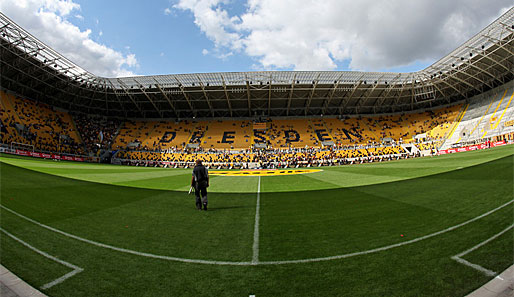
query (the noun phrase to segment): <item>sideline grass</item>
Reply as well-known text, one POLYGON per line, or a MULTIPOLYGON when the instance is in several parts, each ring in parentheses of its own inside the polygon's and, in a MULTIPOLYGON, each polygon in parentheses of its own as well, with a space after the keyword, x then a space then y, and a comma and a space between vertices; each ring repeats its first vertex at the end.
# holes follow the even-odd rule
MULTIPOLYGON (((397 181, 452 171, 462 167, 467 167, 484 163, 507 156, 512 156, 514 149, 512 145, 485 150, 466 152, 455 154, 404 160, 336 167, 321 167, 322 172, 299 175, 275 177, 273 185, 264 185, 261 192, 281 192, 332 189, 397 181)), ((0 154, 0 162, 22 167, 49 174, 92 182, 163 190, 188 191, 191 175, 191 169, 173 169, 110 165, 102 164, 82 164, 74 162, 62 161, 57 162, 32 158, 23 158, 0 154)), ((257 186, 256 179, 244 177, 213 176, 210 192, 254 193, 257 186)))
MULTIPOLYGON (((327 256, 368 249, 403 241, 444 229, 477 216, 513 199, 513 156, 512 147, 476 152, 388 163, 331 168, 322 172, 328 179, 308 175, 261 178, 260 261, 280 260, 327 256), (307 191, 290 191, 295 183, 312 187, 307 191), (354 180, 337 181, 334 171, 354 180), (364 186, 358 177, 366 175, 370 184, 364 186), (354 185, 336 189, 330 187, 350 184, 354 185), (401 180, 390 182, 392 176, 401 180)), ((450 257, 492 236, 513 223, 513 206, 510 206, 456 230, 413 244, 377 253, 328 262, 283 265, 235 267, 179 263, 129 255, 93 246, 49 231, 24 220, 4 210, 0 211, 1 227, 45 252, 82 267, 84 271, 45 292, 51 296, 242 296, 384 296, 463 296, 490 279, 477 271, 453 261, 450 257)), ((213 191, 209 194, 212 211, 202 212, 195 211, 193 198, 180 191, 163 191, 158 188, 189 175, 189 171, 123 167, 71 163, 1 157, 1 204, 33 219, 78 236, 113 245, 151 253, 200 259, 250 261, 252 256, 253 231, 257 177, 216 178, 211 182, 221 184, 219 192, 213 191), (93 171, 97 178, 122 174, 111 171, 124 170, 134 183, 137 174, 147 171, 181 173, 155 178, 151 189, 121 186, 115 180, 98 183, 77 179, 87 171, 93 171), (236 183, 245 190, 241 193, 223 193, 223 188, 236 183), (66 166, 73 179, 57 176, 67 173, 59 170, 66 166), (111 172, 104 176, 100 171, 111 172), (19 167, 25 165, 32 170, 19 167)), ((1 262, 30 283, 37 286, 67 272, 66 268, 49 262, 5 236, 1 236, 1 262)), ((513 263, 512 237, 503 236, 469 255, 467 259, 496 271, 501 271, 513 263)))

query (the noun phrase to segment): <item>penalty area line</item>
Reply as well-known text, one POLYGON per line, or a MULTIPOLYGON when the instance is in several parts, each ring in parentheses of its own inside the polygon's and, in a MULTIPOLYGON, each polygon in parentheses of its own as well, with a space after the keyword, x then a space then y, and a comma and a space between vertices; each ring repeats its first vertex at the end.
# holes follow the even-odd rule
POLYGON ((65 266, 74 270, 40 287, 43 290, 48 289, 54 286, 63 282, 69 278, 83 271, 84 269, 75 265, 60 259, 36 248, 24 241, 17 237, 0 227, 0 231, 7 235, 9 237, 16 241, 35 252, 45 257, 65 266))
POLYGON ((475 250, 492 241, 505 233, 514 227, 514 223, 508 227, 500 232, 494 235, 488 239, 472 247, 471 248, 456 255, 450 258, 464 265, 468 266, 485 274, 488 276, 495 276, 497 273, 491 270, 485 268, 477 264, 472 263, 462 258, 462 257, 475 250))
POLYGON ((241 262, 193 259, 174 257, 141 252, 114 246, 94 241, 71 234, 43 224, 16 212, 2 205, 0 207, 1 208, 17 216, 44 228, 70 238, 96 246, 124 253, 151 258, 180 262, 197 264, 220 265, 248 266, 253 265, 274 265, 295 264, 317 262, 335 260, 379 252, 414 243, 443 234, 467 225, 493 213, 513 203, 513 199, 485 213, 461 223, 439 231, 407 241, 363 251, 325 257, 303 259, 275 261, 260 261, 256 263, 252 263, 251 261, 241 262))

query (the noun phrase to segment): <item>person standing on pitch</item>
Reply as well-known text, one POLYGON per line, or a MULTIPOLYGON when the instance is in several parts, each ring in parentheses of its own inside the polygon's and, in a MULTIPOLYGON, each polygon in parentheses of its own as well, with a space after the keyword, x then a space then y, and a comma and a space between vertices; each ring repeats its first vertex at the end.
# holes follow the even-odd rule
POLYGON ((207 211, 207 206, 208 202, 207 197, 207 189, 209 186, 209 180, 208 171, 206 167, 202 165, 202 161, 197 159, 196 164, 193 170, 191 186, 195 189, 196 202, 196 206, 198 210, 202 210, 202 204, 203 206, 203 210, 207 211))

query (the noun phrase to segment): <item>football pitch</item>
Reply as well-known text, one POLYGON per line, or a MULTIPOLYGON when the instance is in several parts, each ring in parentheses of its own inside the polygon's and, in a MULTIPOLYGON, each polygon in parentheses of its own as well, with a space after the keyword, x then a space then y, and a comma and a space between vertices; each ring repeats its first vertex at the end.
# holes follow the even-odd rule
POLYGON ((479 287, 514 263, 513 220, 513 203, 514 145, 491 149, 432 157, 387 162, 336 167, 321 167, 321 171, 296 175, 248 176, 211 176, 208 211, 196 211, 193 194, 187 195, 191 179, 191 169, 166 169, 50 161, 1 155, 0 263, 30 284, 50 296, 407 296, 463 296, 479 287))

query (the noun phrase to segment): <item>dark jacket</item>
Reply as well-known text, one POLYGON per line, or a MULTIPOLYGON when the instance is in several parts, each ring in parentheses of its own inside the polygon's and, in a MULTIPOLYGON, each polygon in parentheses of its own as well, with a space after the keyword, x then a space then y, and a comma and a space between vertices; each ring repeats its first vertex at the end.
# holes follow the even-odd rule
POLYGON ((209 180, 208 171, 206 167, 202 165, 198 165, 194 167, 193 172, 192 186, 197 186, 200 188, 205 188, 209 186, 209 180))

